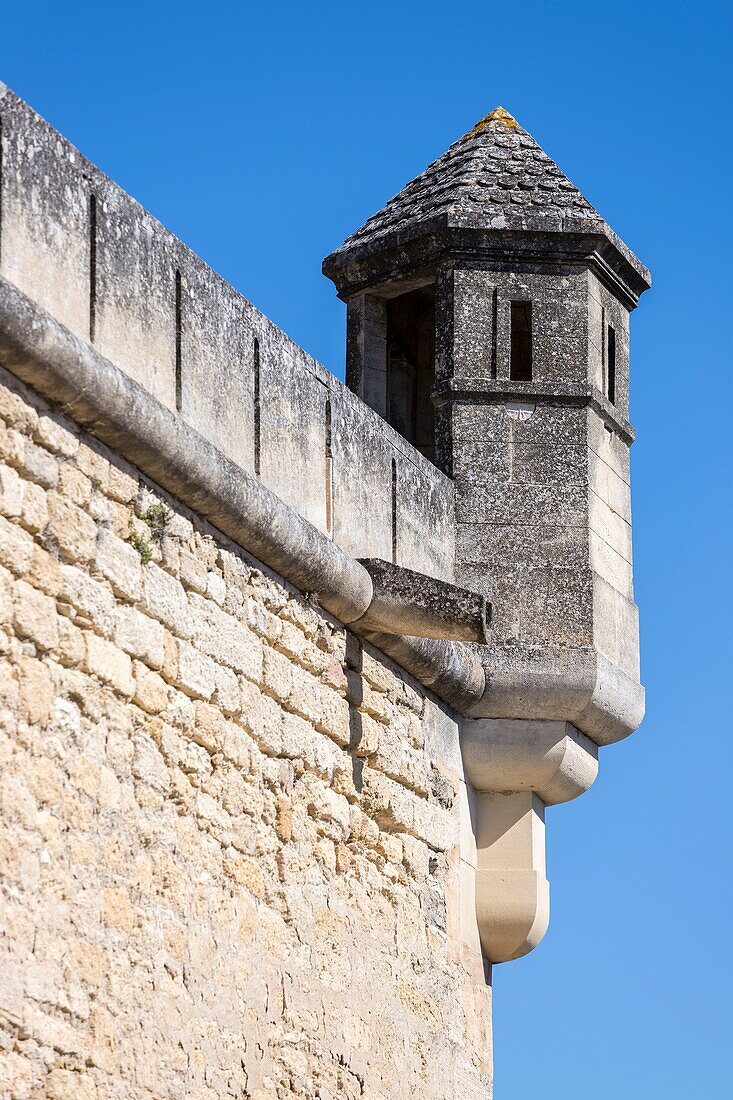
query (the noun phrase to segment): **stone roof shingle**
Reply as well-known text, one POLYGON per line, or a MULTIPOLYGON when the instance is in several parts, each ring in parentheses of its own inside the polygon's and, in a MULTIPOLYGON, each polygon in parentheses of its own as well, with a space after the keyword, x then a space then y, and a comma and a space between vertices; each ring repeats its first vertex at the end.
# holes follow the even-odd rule
POLYGON ((496 108, 404 188, 341 245, 338 254, 359 246, 372 247, 394 232, 404 233, 442 215, 448 224, 501 229, 544 228, 560 231, 567 221, 589 223, 595 228, 606 226, 599 214, 530 135, 502 108, 496 108))

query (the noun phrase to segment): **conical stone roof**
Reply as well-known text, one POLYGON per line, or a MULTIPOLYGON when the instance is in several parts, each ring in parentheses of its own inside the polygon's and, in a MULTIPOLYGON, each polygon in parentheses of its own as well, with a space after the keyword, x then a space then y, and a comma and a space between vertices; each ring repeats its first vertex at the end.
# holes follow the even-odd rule
POLYGON ((498 106, 405 187, 325 260, 324 272, 342 265, 348 256, 364 256, 440 228, 470 228, 492 230, 548 232, 601 233, 642 273, 649 274, 564 173, 507 111, 498 106))

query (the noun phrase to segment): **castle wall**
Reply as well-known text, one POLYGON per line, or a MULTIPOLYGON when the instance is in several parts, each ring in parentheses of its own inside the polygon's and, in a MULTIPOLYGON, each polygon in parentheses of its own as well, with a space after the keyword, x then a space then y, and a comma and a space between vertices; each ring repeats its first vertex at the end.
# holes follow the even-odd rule
MULTIPOLYGON (((583 794, 597 774, 597 747, 629 735, 644 715, 632 584, 628 446, 628 312, 649 276, 601 222, 558 224, 568 245, 515 259, 509 237, 473 241, 451 220, 433 243, 407 240, 400 264, 436 262, 436 445, 449 479, 0 84, 0 928, 0 1097, 56 1100, 181 1097, 485 1100, 491 1096, 490 969, 483 958, 508 962, 535 947, 550 917, 544 858, 544 807, 583 794), (361 557, 378 557, 485 592, 494 603, 491 635, 471 593, 449 592, 401 569, 390 582, 361 557), (510 243, 506 260, 496 261, 491 240, 510 243), (527 365, 530 300, 533 369, 527 365)), ((349 301, 348 370, 360 396, 384 411, 386 310, 366 293, 349 301)), ((550 164, 550 190, 574 190, 550 164)))
POLYGON ((400 564, 449 580, 453 577, 453 483, 344 386, 282 332, 6 88, 0 84, 0 132, 2 136, 0 239, 0 274, 117 365, 245 469, 256 470, 264 484, 354 556, 393 558, 400 564))
POLYGON ((18 1099, 286 1097, 484 1099, 490 1095, 490 991, 484 976, 470 894, 458 882, 471 880, 468 808, 454 716, 400 670, 122 462, 3 371, 0 375, 0 821, 0 924, 0 1093, 18 1099))

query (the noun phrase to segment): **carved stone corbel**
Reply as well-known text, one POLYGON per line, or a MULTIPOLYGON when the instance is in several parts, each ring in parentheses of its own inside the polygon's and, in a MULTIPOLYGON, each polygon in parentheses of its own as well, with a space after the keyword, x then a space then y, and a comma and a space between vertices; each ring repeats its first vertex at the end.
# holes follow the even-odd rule
POLYGON ((542 940, 549 924, 549 884, 545 876, 545 806, 572 800, 590 788, 598 772, 598 747, 567 722, 505 719, 465 719, 463 724, 462 739, 466 776, 475 791, 473 832, 476 838, 476 911, 482 950, 491 963, 506 962, 528 953, 542 940))

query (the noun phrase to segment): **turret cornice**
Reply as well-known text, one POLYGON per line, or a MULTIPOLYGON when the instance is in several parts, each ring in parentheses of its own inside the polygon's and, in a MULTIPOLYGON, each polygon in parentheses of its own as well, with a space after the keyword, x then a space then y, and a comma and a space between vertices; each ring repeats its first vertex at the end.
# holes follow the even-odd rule
POLYGON ((498 229, 478 224, 466 224, 441 216, 380 238, 378 249, 374 243, 358 245, 347 251, 338 250, 323 260, 322 271, 335 284, 339 297, 345 301, 366 290, 383 297, 400 294, 412 286, 432 281, 441 266, 485 263, 495 267, 516 270, 526 266, 533 269, 573 266, 588 267, 630 310, 635 308, 642 293, 651 286, 651 276, 648 270, 607 226, 581 222, 550 227, 546 221, 533 225, 530 220, 511 228, 498 229))

